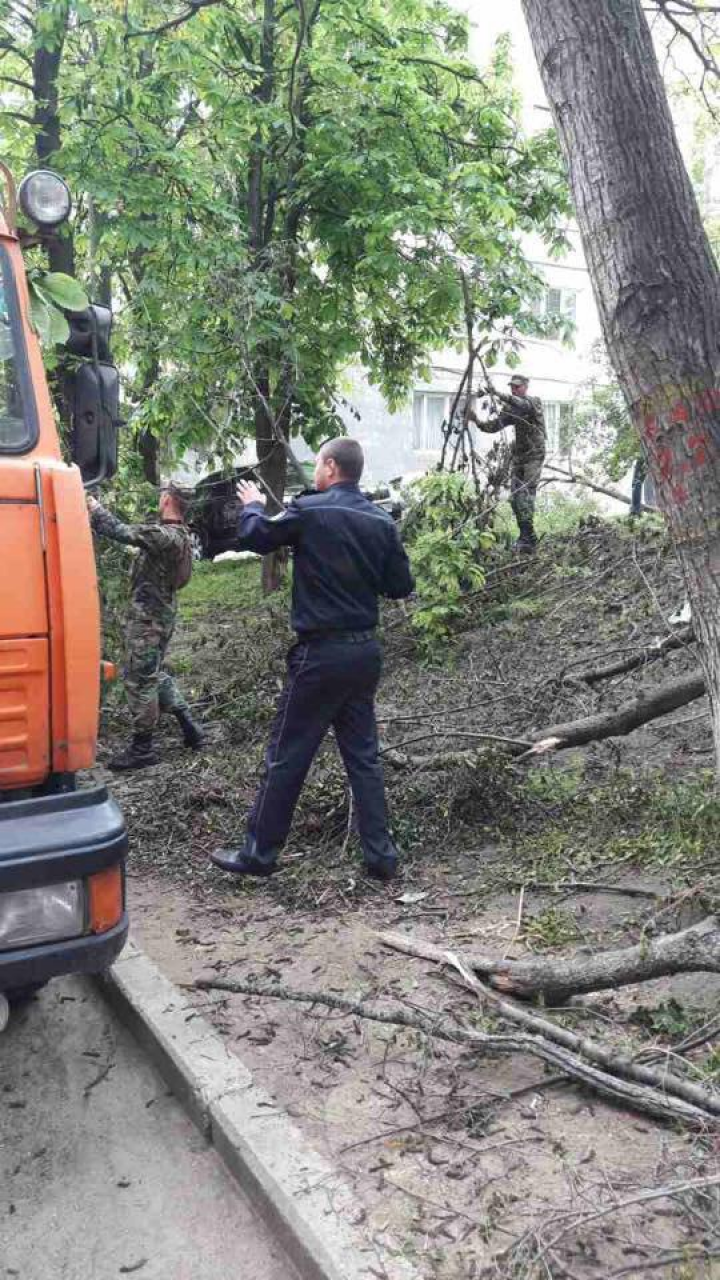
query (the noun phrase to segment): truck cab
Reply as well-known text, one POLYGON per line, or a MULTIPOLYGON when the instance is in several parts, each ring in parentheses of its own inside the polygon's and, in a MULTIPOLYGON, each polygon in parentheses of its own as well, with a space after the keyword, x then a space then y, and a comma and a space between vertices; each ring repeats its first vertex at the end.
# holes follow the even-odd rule
POLYGON ((95 763, 101 674, 100 617, 94 553, 80 469, 63 458, 38 340, 30 324, 28 291, 20 242, 15 225, 15 190, 10 181, 0 218, 0 547, 3 563, 0 567, 0 994, 27 991, 60 974, 101 971, 116 957, 126 940, 125 869, 127 837, 121 812, 104 788, 78 777, 95 763))

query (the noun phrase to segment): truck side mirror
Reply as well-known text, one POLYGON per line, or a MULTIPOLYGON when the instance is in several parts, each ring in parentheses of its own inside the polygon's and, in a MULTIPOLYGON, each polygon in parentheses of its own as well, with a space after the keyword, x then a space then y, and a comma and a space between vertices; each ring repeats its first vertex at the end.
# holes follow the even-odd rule
POLYGON ((63 391, 71 422, 71 450, 73 459, 79 467, 86 487, 91 487, 113 476, 117 468, 119 413, 119 374, 113 363, 110 348, 112 313, 108 307, 91 303, 84 311, 65 311, 70 331, 64 346, 68 356, 75 357, 66 363, 63 379, 63 391))
POLYGON ((79 466, 85 487, 90 487, 112 477, 117 471, 119 414, 119 373, 112 364, 86 362, 64 375, 64 393, 71 417, 71 449, 73 461, 79 466))

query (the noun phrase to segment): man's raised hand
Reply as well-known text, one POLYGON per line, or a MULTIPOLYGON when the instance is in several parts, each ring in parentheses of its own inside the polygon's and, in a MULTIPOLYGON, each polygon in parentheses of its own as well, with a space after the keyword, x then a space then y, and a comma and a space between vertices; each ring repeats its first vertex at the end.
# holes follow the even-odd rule
POLYGON ((259 503, 265 506, 266 498, 257 485, 252 482, 246 481, 240 481, 237 486, 236 491, 237 496, 241 503, 246 506, 252 503, 259 503))

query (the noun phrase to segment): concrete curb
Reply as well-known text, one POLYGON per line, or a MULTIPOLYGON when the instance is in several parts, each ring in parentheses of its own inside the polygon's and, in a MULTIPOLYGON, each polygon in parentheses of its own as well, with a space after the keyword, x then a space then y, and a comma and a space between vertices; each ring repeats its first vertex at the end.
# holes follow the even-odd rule
MULTIPOLYGON (((211 1141, 235 1179, 254 1204, 305 1280, 370 1280, 378 1275, 378 1260, 374 1251, 359 1240, 348 1218, 356 1207, 351 1190, 321 1156, 315 1152, 275 1101, 255 1083, 249 1071, 211 1027, 136 945, 130 943, 111 971, 96 979, 102 994, 145 1049, 195 1123, 211 1141)), ((392 1262, 392 1280, 420 1280, 415 1269, 398 1257, 392 1262)))

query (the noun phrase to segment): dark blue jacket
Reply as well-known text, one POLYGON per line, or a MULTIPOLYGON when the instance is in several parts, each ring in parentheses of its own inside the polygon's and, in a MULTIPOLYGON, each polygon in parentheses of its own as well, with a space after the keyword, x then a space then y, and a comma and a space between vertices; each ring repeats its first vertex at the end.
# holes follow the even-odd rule
POLYGON ((306 494, 294 499, 287 510, 274 517, 267 516, 261 503, 252 503, 242 509, 239 521, 239 547, 265 555, 286 544, 294 548, 292 627, 300 634, 312 631, 359 631, 374 628, 378 620, 378 596, 400 599, 412 593, 414 585, 409 562, 392 518, 364 496, 356 484, 340 483, 323 492, 306 494))

